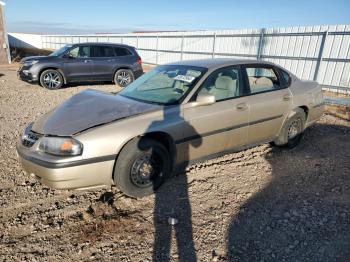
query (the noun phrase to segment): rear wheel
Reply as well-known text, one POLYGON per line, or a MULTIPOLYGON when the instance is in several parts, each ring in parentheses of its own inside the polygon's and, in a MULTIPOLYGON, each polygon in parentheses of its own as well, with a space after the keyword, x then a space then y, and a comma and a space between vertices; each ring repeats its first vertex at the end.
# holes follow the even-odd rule
POLYGON ((114 80, 115 84, 119 85, 120 87, 124 87, 128 85, 134 81, 134 76, 132 71, 128 69, 120 69, 115 73, 114 80))
POLYGON ((306 116, 305 112, 301 109, 297 108, 295 114, 288 119, 286 121, 283 127, 279 136, 273 143, 274 145, 281 146, 285 146, 289 148, 293 148, 298 145, 303 135, 306 120, 306 116))
POLYGON ((40 85, 48 89, 53 90, 61 88, 63 84, 63 78, 59 71, 52 69, 48 69, 41 73, 40 78, 40 85))
POLYGON ((136 138, 126 144, 120 153, 115 166, 114 177, 114 181, 117 187, 125 194, 134 197, 141 197, 152 194, 165 180, 170 172, 170 157, 166 148, 160 143, 152 139, 142 137, 140 138, 136 138))

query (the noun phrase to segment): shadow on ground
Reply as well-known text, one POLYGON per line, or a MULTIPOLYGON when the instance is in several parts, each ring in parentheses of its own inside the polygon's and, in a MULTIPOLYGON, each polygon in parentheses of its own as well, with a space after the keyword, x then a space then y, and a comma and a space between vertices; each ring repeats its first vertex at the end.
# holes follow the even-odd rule
POLYGON ((227 255, 229 261, 349 261, 350 255, 350 165, 350 161, 346 163, 337 163, 338 159, 343 159, 346 153, 350 160, 350 128, 345 126, 317 124, 306 131, 304 138, 299 146, 289 151, 275 148, 265 157, 272 169, 272 179, 269 185, 253 196, 240 208, 239 213, 232 218, 227 235, 227 255), (322 135, 327 133, 337 134, 329 137, 322 135), (338 167, 334 170, 335 163, 338 167))
MULTIPOLYGON (((152 122, 145 133, 150 133, 154 130, 158 130, 160 126, 168 126, 169 120, 174 123, 179 123, 170 128, 185 130, 197 138, 185 143, 178 154, 182 156, 182 165, 175 170, 178 175, 174 181, 174 185, 166 190, 156 190, 155 195, 154 211, 153 218, 154 216, 155 238, 153 248, 153 261, 160 261, 165 262, 171 260, 172 235, 174 234, 176 242, 177 252, 180 261, 196 261, 197 259, 193 237, 192 220, 192 211, 189 199, 187 178, 185 170, 189 163, 189 147, 199 147, 202 143, 202 139, 198 134, 193 126, 182 117, 179 107, 176 106, 167 111, 163 110, 163 118, 157 121, 152 122)), ((165 162, 161 155, 157 155, 157 150, 151 149, 151 159, 156 162, 165 162)), ((145 150, 145 142, 142 138, 137 145, 140 149, 145 150)), ((157 179, 153 179, 153 188, 157 189, 159 185, 157 179)))
MULTIPOLYGON (((69 88, 73 87, 82 86, 95 86, 97 88, 98 85, 114 85, 114 83, 109 81, 84 81, 80 82, 81 81, 77 82, 68 83, 62 86, 61 89, 69 88)), ((119 88, 116 84, 116 89, 120 89, 119 88)))

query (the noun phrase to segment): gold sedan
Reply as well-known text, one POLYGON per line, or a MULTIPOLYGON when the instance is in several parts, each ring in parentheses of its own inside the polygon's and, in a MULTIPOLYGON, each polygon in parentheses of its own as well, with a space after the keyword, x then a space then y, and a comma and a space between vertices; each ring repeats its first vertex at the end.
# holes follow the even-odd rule
POLYGON ((172 172, 180 172, 191 163, 272 141, 277 146, 295 147, 300 141, 304 130, 322 116, 324 103, 320 86, 315 82, 301 80, 286 70, 272 63, 250 60, 216 59, 203 60, 184 61, 160 66, 142 76, 117 94, 107 93, 95 90, 87 90, 73 96, 53 110, 29 125, 23 132, 17 150, 21 164, 26 171, 39 179, 42 183, 55 188, 88 188, 115 185, 127 195, 141 197, 153 193, 172 172))

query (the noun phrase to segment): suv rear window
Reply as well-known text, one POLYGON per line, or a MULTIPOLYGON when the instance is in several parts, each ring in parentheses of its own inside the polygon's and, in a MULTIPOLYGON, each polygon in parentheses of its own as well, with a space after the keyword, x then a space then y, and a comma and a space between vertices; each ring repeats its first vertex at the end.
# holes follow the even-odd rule
POLYGON ((128 49, 121 47, 114 47, 115 52, 117 56, 125 56, 132 55, 132 54, 128 49))
POLYGON ((93 57, 114 57, 115 55, 113 47, 109 46, 93 46, 92 58, 93 57))

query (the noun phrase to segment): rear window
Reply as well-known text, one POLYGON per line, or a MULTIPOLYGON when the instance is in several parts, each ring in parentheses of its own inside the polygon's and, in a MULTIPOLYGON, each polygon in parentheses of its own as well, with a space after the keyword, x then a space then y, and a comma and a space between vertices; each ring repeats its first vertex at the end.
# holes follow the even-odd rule
POLYGON ((95 57, 114 57, 115 55, 113 47, 109 46, 94 46, 93 48, 93 52, 92 56, 95 57))
POLYGON ((280 73, 283 83, 284 86, 289 86, 291 82, 291 78, 289 74, 285 71, 280 69, 280 73))
POLYGON ((127 48, 119 47, 115 47, 114 49, 117 56, 125 56, 132 55, 132 54, 127 48))

